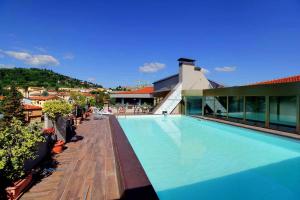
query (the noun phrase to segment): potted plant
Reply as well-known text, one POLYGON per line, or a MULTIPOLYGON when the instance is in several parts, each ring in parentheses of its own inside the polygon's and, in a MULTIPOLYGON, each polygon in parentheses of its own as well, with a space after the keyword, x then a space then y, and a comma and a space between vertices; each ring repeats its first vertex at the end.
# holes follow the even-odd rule
POLYGON ((24 166, 24 162, 30 159, 34 159, 36 156, 38 147, 37 143, 45 141, 41 130, 41 126, 36 123, 27 125, 23 125, 23 123, 14 117, 9 124, 0 130, 0 172, 1 178, 4 183, 6 187, 5 191, 6 191, 8 199, 18 199, 24 189, 30 184, 32 179, 32 175, 30 171, 25 171, 24 166))
POLYGON ((64 147, 65 142, 61 140, 58 140, 54 145, 53 149, 52 147, 52 152, 56 154, 58 154, 62 152, 64 147))
POLYGON ((48 101, 44 103, 43 110, 43 112, 47 114, 48 118, 52 121, 54 131, 56 136, 60 133, 59 132, 57 126, 57 121, 60 117, 64 117, 68 116, 71 113, 72 109, 72 105, 69 103, 65 101, 61 100, 51 100, 53 101, 48 101))

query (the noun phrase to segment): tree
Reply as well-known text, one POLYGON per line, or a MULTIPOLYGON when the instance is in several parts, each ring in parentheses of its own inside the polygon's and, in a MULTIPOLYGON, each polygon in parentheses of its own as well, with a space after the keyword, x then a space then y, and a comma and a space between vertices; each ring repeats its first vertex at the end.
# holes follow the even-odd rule
POLYGON ((58 118, 59 117, 64 117, 71 113, 72 109, 72 105, 65 101, 61 100, 54 100, 50 101, 46 101, 43 105, 43 112, 47 114, 50 120, 55 124, 55 122, 58 118))
POLYGON ((24 125, 20 120, 13 118, 8 126, 5 126, 0 132, 0 174, 2 181, 4 180, 8 185, 21 178, 25 175, 24 162, 27 160, 35 158, 37 152, 38 142, 43 142, 44 138, 42 135, 41 126, 36 123, 32 123, 28 125, 24 125))
POLYGON ((87 101, 86 97, 80 93, 78 92, 72 92, 71 91, 70 96, 74 103, 74 105, 78 106, 82 108, 86 105, 87 101))
POLYGON ((104 105, 104 93, 100 93, 96 95, 95 100, 95 106, 99 108, 102 108, 104 105))
POLYGON ((18 91, 14 85, 12 85, 8 94, 4 100, 3 103, 2 107, 2 111, 4 115, 4 117, 3 119, 5 123, 9 123, 12 119, 14 117, 19 120, 23 122, 25 121, 24 108, 23 110, 22 102, 21 102, 23 97, 21 93, 18 91))

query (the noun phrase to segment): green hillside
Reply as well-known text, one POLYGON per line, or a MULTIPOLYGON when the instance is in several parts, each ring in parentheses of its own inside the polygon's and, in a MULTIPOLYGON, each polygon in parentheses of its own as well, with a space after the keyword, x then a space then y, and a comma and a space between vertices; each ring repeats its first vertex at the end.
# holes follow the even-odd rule
POLYGON ((9 68, 11 69, 5 68, 0 69, 0 90, 10 85, 14 82, 17 87, 44 87, 50 89, 56 89, 60 87, 69 87, 73 88, 78 87, 88 88, 93 87, 103 87, 100 85, 94 84, 90 82, 80 80, 54 72, 52 70, 32 68, 9 68))

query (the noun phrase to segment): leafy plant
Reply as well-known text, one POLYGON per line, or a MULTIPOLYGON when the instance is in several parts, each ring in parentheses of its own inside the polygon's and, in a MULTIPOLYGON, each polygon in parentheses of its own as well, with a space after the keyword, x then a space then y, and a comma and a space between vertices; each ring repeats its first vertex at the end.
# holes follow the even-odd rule
POLYGON ((51 101, 46 101, 43 106, 43 112, 47 114, 50 120, 55 123, 55 122, 59 116, 63 117, 66 116, 71 113, 72 109, 72 105, 69 103, 65 101, 61 100, 53 100, 51 101))
POLYGON ((78 92, 71 92, 70 95, 71 98, 74 103, 74 105, 76 105, 83 108, 86 104, 87 102, 87 98, 85 96, 78 92))
POLYGON ((0 130, 0 173, 2 177, 8 184, 12 184, 13 182, 21 178, 25 175, 24 164, 25 160, 34 159, 36 155, 37 151, 37 143, 45 141, 42 135, 41 126, 36 123, 32 123, 28 125, 23 125, 21 121, 15 118, 13 118, 9 125, 0 130))

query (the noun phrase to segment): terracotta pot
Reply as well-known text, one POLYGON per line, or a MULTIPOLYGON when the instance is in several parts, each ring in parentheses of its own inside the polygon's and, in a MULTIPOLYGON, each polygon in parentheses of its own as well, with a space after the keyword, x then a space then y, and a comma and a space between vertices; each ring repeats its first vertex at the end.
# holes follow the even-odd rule
POLYGON ((52 152, 56 154, 58 154, 62 152, 63 151, 64 143, 65 145, 64 141, 58 140, 54 145, 52 149, 52 152))
POLYGON ((81 123, 82 119, 82 117, 78 117, 77 120, 77 125, 79 125, 81 123))
POLYGON ((23 179, 20 180, 14 183, 14 185, 5 189, 7 194, 7 198, 10 200, 14 200, 19 198, 24 190, 31 184, 32 178, 32 174, 31 172, 28 176, 23 179))
POLYGON ((44 130, 43 128, 43 133, 46 134, 47 134, 51 135, 55 133, 55 129, 53 128, 45 128, 44 130))

